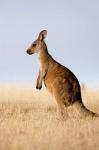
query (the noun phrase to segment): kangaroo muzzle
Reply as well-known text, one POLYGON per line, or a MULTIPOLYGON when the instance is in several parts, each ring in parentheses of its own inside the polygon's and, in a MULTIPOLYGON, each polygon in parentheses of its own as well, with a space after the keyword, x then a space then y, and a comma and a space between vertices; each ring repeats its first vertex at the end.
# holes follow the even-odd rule
POLYGON ((33 53, 32 51, 31 53, 31 49, 27 49, 26 52, 30 55, 34 54, 33 53))

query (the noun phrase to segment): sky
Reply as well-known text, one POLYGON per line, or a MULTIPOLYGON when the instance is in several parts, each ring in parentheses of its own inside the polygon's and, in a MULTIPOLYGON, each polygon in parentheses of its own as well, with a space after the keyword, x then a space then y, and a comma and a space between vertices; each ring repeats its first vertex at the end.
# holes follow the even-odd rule
POLYGON ((26 85, 31 85, 35 86, 35 82, 38 74, 38 70, 37 57, 34 55, 30 56, 26 54, 26 50, 31 43, 36 39, 40 31, 45 29, 49 32, 45 40, 50 54, 59 62, 69 68, 77 77, 80 83, 85 83, 83 84, 94 86, 99 86, 99 26, 99 0, 41 0, 43 1, 38 0, 34 1, 35 0, 0 0, 0 84, 6 84, 13 85, 11 84, 26 85))

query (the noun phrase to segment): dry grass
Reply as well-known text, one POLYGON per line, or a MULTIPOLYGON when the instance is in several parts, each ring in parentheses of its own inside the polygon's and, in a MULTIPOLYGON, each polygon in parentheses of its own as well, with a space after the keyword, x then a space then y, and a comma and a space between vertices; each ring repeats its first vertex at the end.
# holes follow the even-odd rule
MULTIPOLYGON (((0 150, 84 150, 98 150, 99 148, 99 118, 97 117, 93 117, 89 115, 87 117, 84 113, 83 114, 81 109, 76 107, 76 105, 68 109, 68 115, 67 119, 64 119, 58 118, 56 111, 56 103, 51 97, 45 90, 39 91, 33 90, 30 88, 24 89, 26 88, 5 87, 1 87, 0 90, 0 150)), ((87 107, 96 112, 99 113, 99 92, 95 90, 90 89, 90 90, 86 89, 86 90, 82 92, 84 102, 87 107)))

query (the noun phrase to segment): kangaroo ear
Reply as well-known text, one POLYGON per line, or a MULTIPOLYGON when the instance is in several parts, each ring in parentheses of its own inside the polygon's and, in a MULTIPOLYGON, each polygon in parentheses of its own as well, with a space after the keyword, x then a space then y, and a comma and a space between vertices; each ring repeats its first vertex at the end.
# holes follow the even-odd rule
POLYGON ((46 30, 42 30, 44 31, 41 31, 38 38, 41 40, 44 40, 45 39, 47 35, 47 31, 46 30))

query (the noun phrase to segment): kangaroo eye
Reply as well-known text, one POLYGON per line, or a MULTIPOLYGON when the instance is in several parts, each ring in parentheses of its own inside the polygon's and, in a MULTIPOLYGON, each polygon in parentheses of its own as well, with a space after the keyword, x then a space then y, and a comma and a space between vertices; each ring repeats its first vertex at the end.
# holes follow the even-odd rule
POLYGON ((33 47, 37 46, 35 45, 37 44, 33 44, 33 47))

